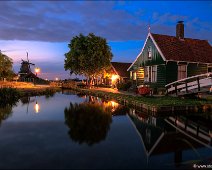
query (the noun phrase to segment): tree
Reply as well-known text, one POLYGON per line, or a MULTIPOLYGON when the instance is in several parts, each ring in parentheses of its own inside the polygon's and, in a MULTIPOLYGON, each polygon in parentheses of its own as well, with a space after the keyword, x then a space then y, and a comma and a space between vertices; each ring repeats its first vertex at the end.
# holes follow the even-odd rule
POLYGON ((0 51, 0 79, 3 78, 10 78, 14 76, 14 73, 12 69, 13 64, 12 59, 7 56, 4 54, 3 55, 0 51))
POLYGON ((68 45, 70 49, 70 51, 69 52, 65 54, 65 62, 64 66, 65 70, 70 70, 70 74, 83 75, 87 77, 90 81, 95 76, 101 74, 106 68, 110 67, 110 60, 111 62, 113 56, 111 52, 111 50, 107 43, 106 39, 98 36, 96 36, 92 33, 91 33, 87 36, 83 36, 85 35, 81 34, 78 36, 73 37, 73 38, 68 45))

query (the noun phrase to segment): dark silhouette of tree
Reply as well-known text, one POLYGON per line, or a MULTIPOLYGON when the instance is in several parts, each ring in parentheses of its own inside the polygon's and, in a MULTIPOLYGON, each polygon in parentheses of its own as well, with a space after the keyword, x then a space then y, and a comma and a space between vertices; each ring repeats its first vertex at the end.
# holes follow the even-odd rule
POLYGON ((98 143, 106 138, 108 130, 110 129, 110 125, 112 121, 112 117, 110 112, 105 111, 101 105, 96 103, 89 103, 73 104, 71 102, 69 108, 65 108, 64 112, 65 116, 65 124, 70 128, 69 132, 68 132, 72 140, 79 143, 79 144, 86 143, 89 145, 94 145, 92 144, 98 143))

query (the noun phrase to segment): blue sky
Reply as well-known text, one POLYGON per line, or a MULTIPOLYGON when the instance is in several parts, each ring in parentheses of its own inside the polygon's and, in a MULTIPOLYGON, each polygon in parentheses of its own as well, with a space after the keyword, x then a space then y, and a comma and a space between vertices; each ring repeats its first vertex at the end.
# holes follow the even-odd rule
POLYGON ((65 72, 63 67, 64 63, 64 54, 69 50, 67 46, 72 37, 82 33, 86 35, 91 32, 99 36, 106 38, 114 54, 113 61, 126 62, 133 62, 136 57, 142 48, 144 42, 148 32, 148 25, 150 22, 151 32, 160 34, 175 35, 176 21, 183 20, 185 25, 185 36, 200 39, 207 39, 211 44, 212 40, 212 1, 121 1, 33 1, 0 1, 0 48, 6 54, 12 58, 14 62, 14 70, 18 72, 20 65, 21 59, 26 58, 26 50, 29 54, 29 58, 36 66, 41 68, 40 76, 44 78, 53 79, 57 77, 62 79, 70 77, 68 72, 65 72))

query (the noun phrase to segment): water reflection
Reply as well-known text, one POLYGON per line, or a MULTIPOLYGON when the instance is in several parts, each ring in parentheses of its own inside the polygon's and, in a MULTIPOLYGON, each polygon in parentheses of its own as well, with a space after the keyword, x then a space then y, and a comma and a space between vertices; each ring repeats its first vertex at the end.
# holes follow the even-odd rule
POLYGON ((7 106, 1 107, 0 108, 0 126, 2 122, 4 120, 5 120, 12 115, 12 106, 8 105, 7 106))
POLYGON ((89 145, 94 145, 92 144, 97 143, 105 139, 107 135, 108 130, 110 129, 110 125, 112 121, 112 116, 121 115, 125 115, 129 109, 113 101, 107 101, 97 97, 91 96, 82 95, 81 97, 85 99, 84 103, 78 104, 72 104, 71 102, 69 108, 65 108, 64 112, 65 116, 65 124, 70 128, 69 132, 68 132, 72 140, 73 140, 79 143, 79 144, 86 143, 89 145))
POLYGON ((102 108, 100 104, 96 103, 89 103, 73 104, 71 102, 69 108, 65 108, 64 112, 65 116, 65 124, 70 128, 69 132, 68 132, 72 140, 79 143, 79 144, 86 143, 89 145, 94 145, 92 144, 98 143, 106 138, 108 130, 110 129, 110 125, 112 121, 112 119, 111 115, 106 109, 102 108))
POLYGON ((85 102, 87 103, 91 103, 95 104, 96 103, 100 105, 101 105, 102 108, 108 112, 114 116, 119 115, 126 115, 126 113, 128 113, 129 108, 122 106, 124 105, 121 105, 114 101, 110 100, 105 100, 101 98, 92 96, 88 96, 84 95, 81 97, 85 98, 85 102))
POLYGON ((147 160, 147 164, 151 165, 153 163, 152 160, 159 156, 161 158, 166 155, 173 155, 173 157, 170 157, 169 163, 166 162, 166 168, 174 165, 176 167, 182 166, 187 167, 192 167, 193 163, 204 163, 211 163, 206 161, 212 156, 212 149, 211 145, 212 141, 211 135, 212 127, 212 121, 208 117, 198 116, 178 115, 165 117, 160 117, 148 116, 142 113, 137 112, 133 109, 130 109, 129 115, 132 121, 140 135, 146 154, 147 160), (202 150, 206 149, 203 154, 202 150))
POLYGON ((34 104, 35 113, 38 113, 40 110, 40 106, 36 100, 35 106, 34 104))
POLYGON ((21 103, 24 105, 29 103, 30 101, 30 97, 29 96, 25 96, 25 97, 20 98, 21 103))

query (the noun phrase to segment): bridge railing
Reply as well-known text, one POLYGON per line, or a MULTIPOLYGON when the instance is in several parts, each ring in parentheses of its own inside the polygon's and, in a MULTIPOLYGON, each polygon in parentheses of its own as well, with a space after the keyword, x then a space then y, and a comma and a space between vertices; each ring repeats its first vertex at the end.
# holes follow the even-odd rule
POLYGON ((183 79, 181 79, 177 81, 175 81, 166 85, 167 94, 174 93, 175 93, 177 96, 179 91, 189 93, 189 90, 192 90, 197 89, 195 90, 200 91, 201 89, 201 87, 208 86, 212 85, 212 72, 210 72, 208 73, 202 74, 190 77, 183 79))

